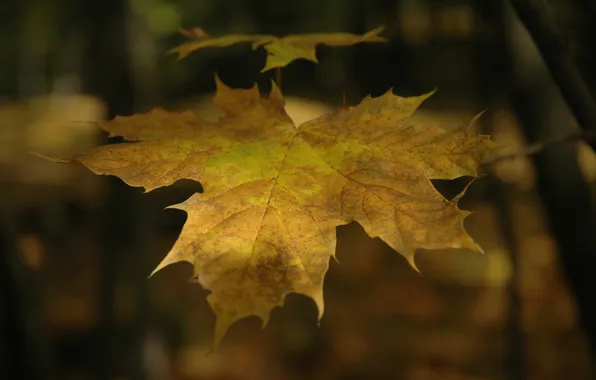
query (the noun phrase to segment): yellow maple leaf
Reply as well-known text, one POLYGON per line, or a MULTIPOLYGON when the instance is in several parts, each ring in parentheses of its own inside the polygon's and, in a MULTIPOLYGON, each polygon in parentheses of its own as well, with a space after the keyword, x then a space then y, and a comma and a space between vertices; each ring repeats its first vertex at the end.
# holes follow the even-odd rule
POLYGON ((315 49, 317 44, 323 44, 331 46, 347 46, 365 42, 386 42, 387 39, 379 36, 384 28, 380 27, 361 35, 346 33, 332 33, 289 35, 281 38, 271 35, 251 35, 237 34, 218 37, 211 37, 200 28, 196 28, 189 30, 180 30, 183 34, 193 40, 172 49, 169 53, 178 53, 180 60, 194 51, 209 47, 226 47, 238 43, 252 43, 252 49, 263 47, 267 52, 267 58, 265 66, 260 72, 264 72, 274 68, 285 67, 294 60, 303 59, 318 63, 315 49))
POLYGON ((389 92, 379 97, 364 99, 358 106, 341 109, 296 127, 285 112, 283 99, 274 84, 268 98, 261 97, 256 85, 250 89, 230 89, 216 78, 217 90, 214 103, 224 114, 217 122, 206 122, 191 112, 174 113, 159 109, 143 114, 117 118, 102 125, 112 136, 120 136, 136 142, 102 146, 64 162, 81 164, 98 174, 116 175, 129 185, 143 187, 149 191, 184 178, 200 181, 204 191, 173 207, 187 212, 188 218, 176 243, 154 272, 172 263, 183 261, 191 263, 199 282, 211 291, 208 300, 216 315, 215 344, 219 342, 231 324, 243 317, 257 315, 266 323, 272 308, 282 305, 287 294, 293 292, 307 295, 316 302, 320 319, 323 314, 323 280, 336 246, 336 227, 354 221, 359 222, 371 237, 377 236, 403 255, 413 267, 415 249, 458 248, 480 249, 464 229, 463 220, 470 213, 457 208, 457 199, 447 201, 433 186, 430 179, 477 175, 476 167, 498 147, 488 136, 474 134, 468 127, 448 132, 435 125, 410 125, 407 118, 433 93, 404 99, 389 92))

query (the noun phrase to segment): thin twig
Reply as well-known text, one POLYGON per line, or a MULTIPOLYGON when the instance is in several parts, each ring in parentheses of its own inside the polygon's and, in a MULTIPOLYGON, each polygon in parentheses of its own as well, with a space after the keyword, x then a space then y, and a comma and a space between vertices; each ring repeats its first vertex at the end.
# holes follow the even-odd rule
POLYGON ((483 162, 480 166, 488 166, 502 161, 531 156, 540 152, 549 147, 566 142, 580 141, 584 141, 591 144, 596 140, 596 134, 588 131, 574 131, 574 132, 547 140, 542 141, 529 145, 520 151, 516 152, 506 153, 494 156, 490 159, 483 162))
MULTIPOLYGON (((558 29, 554 17, 545 0, 510 0, 510 2, 536 44, 550 72, 562 95, 582 129, 596 133, 596 104, 577 66, 569 53, 566 41, 558 29)), ((591 141, 591 145, 596 148, 596 141, 591 141)))

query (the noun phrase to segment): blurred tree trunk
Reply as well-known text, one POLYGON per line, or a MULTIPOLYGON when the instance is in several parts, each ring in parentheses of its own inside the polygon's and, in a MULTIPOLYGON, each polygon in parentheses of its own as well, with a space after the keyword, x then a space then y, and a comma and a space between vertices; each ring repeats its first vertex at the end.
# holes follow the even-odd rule
MULTIPOLYGON (((44 329, 41 297, 43 288, 38 273, 24 265, 17 239, 19 232, 16 226, 15 217, 10 209, 12 189, 5 184, 0 184, 0 379, 50 379, 55 378, 53 358, 44 329)), ((38 95, 43 86, 44 78, 39 78, 35 68, 43 64, 39 51, 31 48, 32 36, 46 26, 47 17, 41 13, 35 21, 31 14, 40 8, 40 4, 32 1, 24 1, 14 5, 2 4, 2 10, 7 12, 3 18, 6 36, 17 39, 14 62, 18 62, 14 67, 18 67, 18 74, 4 83, 6 88, 14 88, 18 98, 38 95)))
MULTIPOLYGON (((101 313, 98 335, 95 375, 97 379, 111 379, 120 374, 134 372, 129 376, 138 379, 145 378, 141 357, 142 333, 134 326, 124 335, 117 325, 115 303, 115 297, 122 279, 119 273, 128 273, 128 268, 122 268, 124 257, 142 258, 143 253, 144 223, 138 189, 133 189, 114 177, 108 177, 109 189, 101 217, 103 228, 100 238, 103 249, 101 264, 102 281, 99 299, 101 313), (131 336, 132 340, 126 341, 125 337, 131 336), (127 363, 131 363, 136 368, 131 368, 127 363)), ((93 0, 85 4, 87 24, 91 46, 85 68, 84 79, 84 89, 94 94, 104 101, 107 107, 107 118, 111 119, 117 115, 131 115, 134 111, 135 97, 132 68, 127 1, 115 0, 93 0)), ((135 304, 136 318, 143 314, 135 304)), ((135 268, 145 269, 142 259, 135 268)), ((136 324, 144 331, 144 323, 136 324)))
MULTIPOLYGON (((480 33, 478 55, 482 68, 478 71, 484 75, 478 82, 478 94, 488 94, 488 96, 479 96, 479 108, 487 108, 485 115, 480 119, 485 133, 494 134, 495 111, 507 105, 509 66, 508 62, 509 56, 506 45, 507 25, 505 4, 502 0, 493 1, 477 0, 476 5, 481 17, 483 27, 480 33)), ((513 224, 511 190, 508 186, 493 175, 488 178, 489 182, 491 199, 498 211, 499 223, 505 246, 508 252, 512 267, 512 271, 507 290, 508 296, 506 329, 508 340, 506 359, 506 371, 509 380, 522 380, 525 376, 525 341, 522 329, 522 309, 519 282, 521 274, 519 264, 519 246, 513 224)))
MULTIPOLYGON (((574 293, 588 339, 592 349, 592 354, 596 353, 596 306, 593 293, 596 288, 596 278, 592 272, 596 264, 596 220, 588 186, 583 177, 577 161, 577 144, 573 142, 565 142, 545 149, 533 157, 538 177, 537 187, 546 211, 552 231, 558 241, 561 264, 574 293)), ((543 141, 574 132, 577 128, 573 125, 569 112, 552 78, 544 68, 542 60, 538 54, 533 53, 533 48, 527 44, 513 49, 514 69, 511 81, 515 85, 512 91, 512 103, 522 123, 529 143, 543 141), (541 70, 537 69, 536 62, 540 62, 541 70)), ((509 44, 514 46, 528 40, 523 29, 509 38, 509 44)))

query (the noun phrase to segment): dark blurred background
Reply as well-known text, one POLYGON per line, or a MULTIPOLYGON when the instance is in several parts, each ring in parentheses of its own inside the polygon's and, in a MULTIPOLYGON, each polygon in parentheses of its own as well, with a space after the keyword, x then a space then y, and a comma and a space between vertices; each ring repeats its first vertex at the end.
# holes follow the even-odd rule
MULTIPOLYGON (((187 198, 201 187, 189 180, 146 194, 111 177, 96 176, 87 170, 46 162, 28 152, 67 157, 108 141, 96 122, 161 106, 170 109, 192 108, 202 115, 211 115, 215 72, 232 87, 250 87, 255 81, 266 91, 275 72, 259 73, 265 59, 264 50, 252 51, 248 44, 201 50, 180 61, 165 52, 186 40, 177 29, 200 26, 212 35, 268 33, 365 32, 383 24, 390 43, 316 49, 320 64, 297 60, 281 72, 290 115, 299 123, 344 104, 357 104, 365 95, 380 95, 391 88, 402 97, 439 89, 415 117, 450 127, 467 124, 476 113, 487 110, 476 126, 516 152, 531 143, 574 132, 578 128, 531 39, 508 2, 496 0, 230 0, 208 1, 172 0, 0 0, 0 379, 417 379, 590 379, 593 337, 589 283, 561 258, 576 257, 586 272, 596 260, 587 248, 596 233, 580 210, 592 210, 592 185, 596 177, 596 157, 588 145, 577 141, 555 144, 535 156, 507 160, 483 168, 486 175, 472 184, 460 207, 476 211, 466 221, 466 228, 485 250, 484 255, 463 250, 419 251, 416 262, 424 275, 416 274, 401 256, 354 224, 338 228, 338 263, 332 262, 325 283, 326 314, 317 328, 315 304, 306 297, 290 294, 284 307, 273 310, 270 325, 261 331, 256 317, 234 324, 218 351, 209 354, 215 320, 200 286, 189 282, 191 266, 177 263, 146 279, 175 241, 187 216, 182 212, 163 208, 187 198)), ((596 82, 596 0, 549 0, 567 48, 592 91, 596 82)), ((435 182, 447 198, 456 195, 469 179, 435 182)))

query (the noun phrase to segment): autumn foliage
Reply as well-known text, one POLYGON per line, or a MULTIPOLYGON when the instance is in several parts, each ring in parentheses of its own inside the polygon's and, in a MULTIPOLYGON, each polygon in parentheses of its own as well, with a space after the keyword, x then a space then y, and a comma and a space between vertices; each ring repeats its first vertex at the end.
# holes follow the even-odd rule
POLYGON ((332 46, 346 46, 364 42, 369 43, 387 42, 386 38, 378 36, 384 28, 380 27, 361 35, 345 33, 289 35, 281 38, 271 35, 246 35, 242 34, 217 37, 209 36, 201 27, 188 30, 181 30, 181 33, 188 37, 189 41, 171 50, 170 53, 178 53, 179 59, 186 57, 192 52, 201 49, 213 47, 225 47, 239 43, 251 43, 253 50, 263 46, 267 53, 266 65, 261 71, 262 73, 271 69, 284 67, 298 59, 305 59, 318 64, 316 53, 316 45, 321 44, 332 46))
MULTIPOLYGON (((181 204, 170 206, 187 212, 188 218, 176 243, 153 273, 170 264, 182 261, 191 263, 201 285, 211 291, 208 300, 216 315, 215 343, 219 342, 233 322, 254 314, 266 324, 272 308, 282 305, 287 294, 293 292, 307 295, 315 301, 321 318, 324 310, 323 281, 336 247, 336 227, 356 220, 371 237, 378 237, 406 258, 415 269, 414 254, 417 249, 460 248, 482 251, 464 229, 463 221, 470 212, 458 209, 457 203, 464 192, 451 200, 445 199, 433 186, 430 179, 451 179, 463 176, 477 177, 477 167, 498 148, 488 136, 474 133, 470 125, 449 132, 436 125, 410 124, 409 118, 432 93, 406 98, 394 95, 391 90, 377 98, 366 97, 358 106, 343 108, 298 126, 294 125, 285 110, 282 94, 274 83, 268 97, 261 96, 256 85, 249 89, 232 89, 216 78, 217 90, 213 102, 223 115, 216 121, 201 120, 193 111, 173 112, 157 109, 144 114, 118 117, 101 125, 111 136, 122 136, 128 143, 101 146, 67 160, 49 158, 56 161, 83 165, 97 174, 117 176, 131 186, 143 187, 147 191, 172 184, 181 178, 199 181, 205 191, 193 195, 181 204)), ((378 29, 363 36, 347 35, 309 35, 303 40, 270 39, 266 44, 261 36, 243 38, 269 49, 267 68, 284 66, 295 59, 313 57, 316 43, 342 42, 348 44, 378 40, 378 29)), ((184 55, 208 43, 226 45, 204 36, 174 49, 184 55)))

